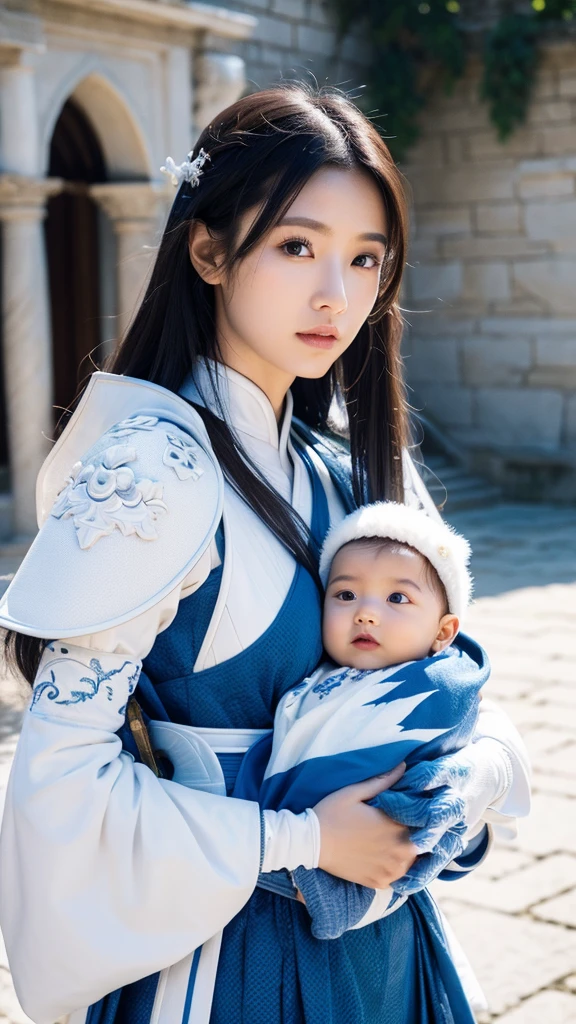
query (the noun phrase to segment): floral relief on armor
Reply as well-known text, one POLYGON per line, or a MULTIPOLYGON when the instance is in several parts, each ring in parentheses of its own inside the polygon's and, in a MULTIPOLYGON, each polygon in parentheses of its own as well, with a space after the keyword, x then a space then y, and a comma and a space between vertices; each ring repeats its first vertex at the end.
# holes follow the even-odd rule
POLYGON ((139 430, 147 431, 155 429, 159 419, 156 417, 141 415, 135 415, 121 421, 112 427, 112 428, 107 432, 115 438, 127 436, 139 430))
POLYGON ((198 480, 204 471, 199 461, 199 449, 195 443, 179 436, 167 433, 166 435, 168 443, 163 456, 163 463, 173 469, 180 480, 191 479, 198 480))
POLYGON ((99 461, 83 465, 82 461, 75 464, 63 490, 57 498, 50 514, 56 518, 72 518, 81 549, 89 549, 102 537, 110 535, 118 528, 124 537, 134 534, 145 540, 157 540, 156 519, 168 509, 162 500, 163 484, 147 479, 136 480, 134 472, 127 464, 137 459, 136 449, 127 445, 115 445, 105 450, 99 457, 99 461))

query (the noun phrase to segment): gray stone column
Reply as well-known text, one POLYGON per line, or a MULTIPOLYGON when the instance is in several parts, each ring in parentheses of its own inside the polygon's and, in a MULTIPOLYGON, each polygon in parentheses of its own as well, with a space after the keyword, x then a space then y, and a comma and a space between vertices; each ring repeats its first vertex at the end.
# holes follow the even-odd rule
POLYGON ((121 338, 127 329, 144 294, 147 279, 154 259, 159 229, 166 211, 168 200, 172 195, 163 183, 128 183, 99 184, 91 187, 90 193, 106 214, 112 223, 117 245, 117 287, 118 301, 117 316, 118 324, 117 337, 121 338))
POLYGON ((37 473, 49 449, 48 438, 52 437, 52 358, 46 258, 43 224, 48 196, 60 190, 61 182, 57 180, 38 180, 21 176, 0 174, 0 218, 3 230, 2 287, 3 297, 3 349, 11 477, 14 508, 14 531, 16 536, 32 536, 36 531, 35 486, 37 473))
POLYGON ((0 151, 3 171, 21 175, 36 176, 39 172, 36 88, 34 69, 21 62, 21 54, 17 51, 3 51, 0 55, 0 151))
POLYGON ((244 60, 235 54, 212 52, 205 52, 198 55, 195 62, 196 84, 194 95, 194 122, 196 135, 200 133, 216 115, 233 103, 241 96, 246 85, 246 70, 244 60))

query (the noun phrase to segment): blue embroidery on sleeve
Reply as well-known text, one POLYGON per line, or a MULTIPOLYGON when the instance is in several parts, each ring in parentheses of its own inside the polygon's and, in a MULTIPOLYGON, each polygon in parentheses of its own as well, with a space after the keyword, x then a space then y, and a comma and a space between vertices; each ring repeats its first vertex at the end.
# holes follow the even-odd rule
MULTIPOLYGON (((98 658, 91 658, 89 665, 90 669, 95 673, 96 679, 85 675, 79 679, 79 683, 87 683, 89 690, 72 690, 70 698, 60 698, 60 690, 57 684, 56 675, 53 669, 49 669, 50 679, 38 683, 34 689, 30 710, 35 706, 43 695, 49 700, 58 705, 73 705, 93 699, 99 692, 102 685, 108 701, 112 701, 114 694, 113 687, 106 684, 112 677, 123 672, 127 666, 134 667, 135 671, 128 677, 129 695, 133 692, 141 670, 130 661, 126 660, 121 667, 105 672, 98 658)), ((126 703, 119 710, 119 714, 124 714, 126 707, 126 703)))

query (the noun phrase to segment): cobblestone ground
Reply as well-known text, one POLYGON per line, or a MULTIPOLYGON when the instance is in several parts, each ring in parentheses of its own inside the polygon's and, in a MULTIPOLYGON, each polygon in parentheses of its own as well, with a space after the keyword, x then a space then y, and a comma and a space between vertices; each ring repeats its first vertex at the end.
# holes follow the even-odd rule
MULTIPOLYGON (((494 672, 485 692, 499 701, 522 732, 534 762, 534 803, 531 817, 520 824, 518 840, 511 844, 494 848, 486 864, 467 879, 453 883, 435 883, 434 891, 462 943, 487 994, 493 1019, 500 1024, 572 1024, 576 1019, 576 673, 576 509, 503 504, 493 508, 460 513, 452 521, 471 540, 474 551, 473 567, 477 582, 475 603, 467 627, 489 650, 494 672)), ((19 723, 18 690, 13 686, 0 713, 0 790, 5 783, 19 723)), ((24 1024, 28 1020, 18 1006, 10 985, 5 956, 0 948, 0 1024, 24 1024)), ((0 573, 10 574, 14 567, 0 564, 0 573)))

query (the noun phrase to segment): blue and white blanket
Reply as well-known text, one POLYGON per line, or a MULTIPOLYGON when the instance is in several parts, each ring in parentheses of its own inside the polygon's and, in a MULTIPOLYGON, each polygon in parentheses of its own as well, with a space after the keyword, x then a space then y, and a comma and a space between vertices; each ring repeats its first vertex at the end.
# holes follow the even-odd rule
MULTIPOLYGON (((271 753, 257 795, 262 808, 302 811, 341 787, 384 773, 405 760, 408 770, 398 784, 369 801, 408 828, 419 855, 408 874, 391 886, 397 894, 406 896, 421 889, 438 874, 447 861, 460 854, 465 847, 464 803, 447 784, 440 758, 464 746, 472 737, 477 719, 481 689, 489 676, 488 658, 480 646, 461 633, 451 647, 430 657, 381 670, 362 670, 323 664, 315 673, 284 695, 276 711, 271 753)), ((340 880, 319 869, 312 872, 299 867, 292 877, 304 896, 313 921, 313 934, 319 938, 335 938, 363 917, 374 897, 374 890, 340 880)), ((263 760, 267 754, 266 745, 256 744, 243 763, 240 776, 262 777, 263 760)))

